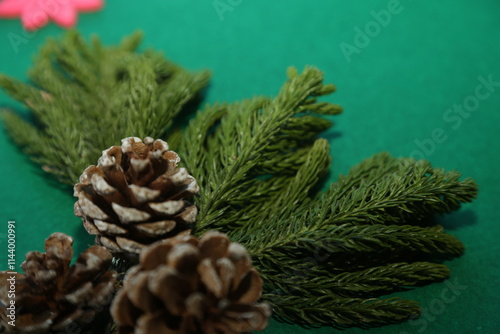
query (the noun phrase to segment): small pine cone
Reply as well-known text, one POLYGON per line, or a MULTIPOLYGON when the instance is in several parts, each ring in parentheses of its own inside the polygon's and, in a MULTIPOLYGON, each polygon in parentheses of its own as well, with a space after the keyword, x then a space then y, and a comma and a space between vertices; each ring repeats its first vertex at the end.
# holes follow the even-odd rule
POLYGON ((92 246, 81 254, 74 265, 70 266, 70 262, 73 256, 72 244, 74 239, 64 233, 53 233, 45 242, 45 253, 33 251, 26 254, 26 260, 20 265, 26 274, 4 271, 0 272, 0 328, 5 327, 8 333, 40 333, 73 331, 75 328, 88 329, 105 314, 115 292, 116 273, 108 269, 111 263, 112 255, 102 246, 92 246), (14 312, 5 306, 9 306, 15 301, 14 312), (15 319, 15 328, 8 323, 15 319))
POLYGON ((144 247, 156 241, 175 236, 181 233, 188 234, 197 214, 197 207, 186 200, 198 192, 199 188, 195 179, 183 168, 176 168, 180 160, 176 153, 168 150, 168 144, 161 140, 157 140, 147 137, 142 141, 136 137, 122 139, 122 146, 114 146, 104 151, 96 166, 89 166, 80 177, 80 182, 74 186, 74 196, 79 198, 75 205, 75 214, 82 218, 84 226, 89 233, 96 236, 96 243, 104 246, 115 255, 122 256, 137 263, 138 255, 144 247))
POLYGON ((111 313, 118 327, 118 333, 146 333, 233 334, 265 329, 272 311, 266 303, 254 304, 261 296, 263 283, 258 273, 252 266, 250 258, 245 248, 237 243, 231 243, 225 234, 217 232, 208 232, 199 240, 193 236, 182 236, 158 242, 146 248, 140 255, 140 263, 129 269, 124 280, 124 285, 112 302, 111 313))

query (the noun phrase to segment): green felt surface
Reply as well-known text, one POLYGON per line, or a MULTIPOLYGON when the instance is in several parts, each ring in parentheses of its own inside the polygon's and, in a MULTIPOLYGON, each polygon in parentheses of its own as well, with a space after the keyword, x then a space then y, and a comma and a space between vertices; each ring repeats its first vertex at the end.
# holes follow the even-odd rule
MULTIPOLYGON (((497 333, 500 329, 498 317, 500 266, 498 262, 500 225, 498 220, 500 147, 500 85, 476 90, 482 78, 500 82, 500 3, 496 0, 469 1, 464 0, 420 1, 403 0, 393 9, 394 1, 344 1, 322 0, 310 1, 222 0, 235 5, 220 18, 211 0, 165 0, 137 1, 109 1, 103 12, 81 15, 78 27, 86 36, 97 32, 106 43, 114 43, 135 29, 142 29, 146 34, 145 45, 164 50, 167 56, 189 69, 211 68, 214 77, 205 102, 233 101, 259 94, 274 95, 285 79, 285 70, 290 64, 300 68, 309 63, 324 70, 326 81, 337 84, 338 92, 328 99, 344 106, 346 112, 338 117, 335 128, 324 135, 331 141, 331 152, 334 158, 331 181, 362 159, 385 149, 397 156, 422 155, 436 166, 460 170, 466 176, 474 178, 480 186, 480 197, 472 204, 442 220, 448 231, 462 240, 467 248, 465 255, 448 263, 452 271, 451 281, 457 286, 455 295, 444 282, 396 295, 420 301, 427 314, 418 321, 369 330, 373 333, 497 333), (390 21, 384 26, 373 24, 375 11, 394 9, 390 21), (470 104, 471 113, 461 115, 447 110, 465 102, 470 104), (369 29, 369 40, 356 39, 356 26, 361 30, 369 29), (348 44, 358 49, 347 58, 342 49, 348 44), (427 149, 424 153, 417 142, 426 143, 427 149), (482 100, 473 100, 477 92, 482 100), (439 138, 431 139, 437 130, 439 138)), ((6 268, 7 220, 15 220, 17 225, 17 260, 19 265, 26 251, 42 249, 44 239, 52 232, 61 231, 74 235, 76 248, 79 252, 92 242, 73 213, 73 200, 71 190, 57 187, 10 142, 2 130, 0 136, 0 269, 6 268)), ((63 30, 53 25, 26 36, 17 20, 0 20, 0 71, 23 80, 31 63, 31 58, 47 36, 59 36, 63 30)), ((330 328, 308 330, 272 321, 266 333, 332 333, 341 331, 330 328)), ((18 106, 0 92, 0 105, 18 106)), ((360 329, 348 329, 344 333, 366 333, 360 329)))

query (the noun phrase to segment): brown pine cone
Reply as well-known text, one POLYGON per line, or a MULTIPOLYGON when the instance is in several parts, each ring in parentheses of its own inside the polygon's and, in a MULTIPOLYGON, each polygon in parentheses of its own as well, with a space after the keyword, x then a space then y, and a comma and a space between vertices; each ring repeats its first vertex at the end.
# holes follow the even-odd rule
POLYGON ((124 280, 124 285, 112 302, 111 313, 118 327, 118 333, 182 333, 233 334, 265 329, 271 314, 270 307, 265 303, 255 304, 262 292, 262 280, 256 270, 252 267, 250 258, 245 248, 237 243, 231 243, 225 234, 217 232, 208 232, 199 240, 193 236, 182 236, 158 242, 144 249, 140 256, 140 263, 128 270, 124 280))
POLYGON ((46 239, 45 246, 46 253, 33 251, 26 254, 26 260, 20 265, 25 274, 0 271, 0 327, 6 327, 7 333, 41 333, 65 331, 73 332, 77 328, 81 329, 90 328, 95 321, 107 310, 115 291, 116 272, 107 269, 111 263, 112 255, 102 246, 92 246, 81 254, 74 265, 70 266, 73 253, 72 245, 73 239, 68 235, 61 233, 54 233, 46 239), (15 299, 15 312, 8 308, 15 299), (15 319, 15 328, 8 323, 15 319), (10 286, 14 282, 15 289, 10 286), (14 290, 15 298, 11 295, 14 290))
POLYGON ((198 192, 199 188, 195 179, 183 168, 176 168, 180 160, 176 153, 168 150, 168 144, 161 140, 157 140, 147 137, 142 141, 134 136, 122 140, 122 146, 114 146, 104 151, 96 166, 89 166, 80 177, 80 182, 74 186, 74 196, 79 198, 75 205, 75 214, 82 218, 86 230, 91 234, 96 235, 96 243, 104 246, 116 255, 123 255, 136 262, 142 248, 156 241, 172 237, 181 233, 189 233, 191 225, 196 220, 197 208, 186 200, 198 192))

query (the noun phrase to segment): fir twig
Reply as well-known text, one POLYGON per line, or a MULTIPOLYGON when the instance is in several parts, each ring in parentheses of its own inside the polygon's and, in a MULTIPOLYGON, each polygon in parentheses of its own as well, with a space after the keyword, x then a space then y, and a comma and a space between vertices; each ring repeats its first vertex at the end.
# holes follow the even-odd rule
POLYGON ((284 201, 281 195, 286 191, 288 200, 288 207, 300 205, 307 197, 309 191, 327 169, 329 163, 327 142, 323 140, 315 142, 316 136, 330 125, 330 122, 318 116, 338 114, 342 110, 337 105, 317 101, 317 97, 334 92, 334 86, 322 84, 322 73, 317 68, 309 67, 300 75, 293 69, 289 69, 289 80, 274 99, 258 98, 231 105, 215 106, 207 109, 191 122, 187 129, 181 144, 180 150, 187 167, 203 186, 203 190, 197 202, 200 208, 197 224, 197 234, 218 227, 226 227, 245 224, 264 210, 269 214, 279 214, 281 207, 276 205, 276 201, 284 201), (290 180, 305 176, 307 179, 290 186, 290 180), (305 165, 309 166, 309 171, 300 171, 305 165), (252 207, 250 203, 259 203, 252 207), (275 190, 267 192, 271 187, 275 190), (272 195, 280 195, 280 199, 272 195))
POLYGON ((332 184, 330 188, 318 203, 318 207, 313 209, 320 224, 367 223, 398 224, 408 224, 429 225, 432 215, 448 213, 460 208, 461 204, 472 201, 477 196, 477 185, 470 179, 460 181, 460 173, 453 171, 447 172, 443 170, 433 168, 428 161, 408 158, 396 159, 391 157, 386 153, 380 153, 366 160, 356 167, 346 176, 341 176, 338 182, 332 184))
POLYGON ((328 150, 327 143, 314 138, 328 125, 314 112, 329 107, 335 114, 339 109, 317 101, 316 96, 323 92, 321 72, 309 67, 300 76, 292 69, 292 75, 275 99, 260 98, 235 104, 210 107, 193 119, 183 135, 181 147, 185 163, 203 186, 197 202, 201 210, 196 233, 215 228, 221 229, 248 248, 267 284, 269 293, 263 297, 274 306, 276 314, 313 325, 368 323, 372 325, 393 321, 401 321, 418 313, 418 307, 412 302, 375 301, 362 299, 343 303, 338 297, 369 297, 445 279, 450 273, 445 266, 427 262, 400 264, 396 262, 460 255, 463 251, 463 244, 452 236, 444 233, 439 226, 429 227, 433 215, 445 213, 458 209, 462 203, 472 201, 478 189, 472 180, 459 181, 460 174, 432 168, 428 162, 394 158, 386 153, 378 154, 356 166, 315 201, 309 192, 329 166, 329 159, 325 160, 328 150), (327 255, 323 260, 311 263, 304 259, 314 259, 317 254, 327 255), (345 285, 335 284, 340 278, 345 285))
POLYGON ((336 327, 350 327, 354 326, 363 327, 373 327, 402 322, 419 315, 421 310, 417 302, 394 298, 380 300, 376 299, 350 298, 337 298, 333 299, 328 296, 316 297, 301 297, 294 295, 263 295, 264 299, 268 301, 272 305, 276 316, 280 317, 283 321, 290 321, 307 326, 323 324, 329 324, 336 327))
POLYGON ((46 170, 63 182, 71 185, 77 182, 79 176, 87 166, 95 163, 100 155, 101 150, 120 143, 121 138, 132 136, 159 138, 172 126, 173 120, 186 104, 190 101, 208 84, 208 72, 190 73, 168 61, 160 54, 153 51, 137 52, 142 36, 136 33, 125 40, 117 47, 105 48, 96 37, 89 46, 76 32, 71 31, 61 41, 49 40, 41 49, 29 74, 32 84, 25 84, 17 80, 0 75, 0 87, 13 98, 23 103, 32 112, 33 122, 28 122, 13 112, 5 112, 3 116, 4 124, 14 141, 23 147, 26 153, 46 170))
MULTIPOLYGON (((307 270, 299 271, 300 268, 295 268, 286 272, 272 273, 273 278, 266 281, 268 291, 278 294, 286 293, 291 294, 315 294, 319 296, 330 295, 334 298, 343 297, 379 297, 385 294, 408 289, 412 287, 419 286, 434 282, 443 280, 449 277, 450 271, 446 265, 427 262, 404 263, 392 263, 381 266, 377 266, 362 270, 350 272, 342 272, 338 274, 329 276, 317 269, 318 264, 307 270)), ((271 293, 268 298, 273 299, 271 293)), ((268 275, 266 271, 260 272, 268 275)))
POLYGON ((464 249, 463 245, 458 239, 435 228, 424 228, 409 226, 361 225, 352 225, 347 224, 328 228, 298 231, 294 233, 281 233, 281 239, 276 233, 269 230, 265 233, 253 236, 245 242, 247 247, 255 259, 267 268, 273 268, 278 272, 286 271, 286 268, 299 268, 304 262, 304 257, 319 254, 329 254, 328 260, 334 268, 342 264, 344 258, 343 253, 350 259, 349 263, 353 266, 357 264, 356 260, 360 260, 368 266, 373 265, 370 261, 365 261, 370 257, 381 257, 388 263, 397 258, 401 254, 416 253, 421 255, 436 256, 441 255, 456 256, 461 255, 464 249))

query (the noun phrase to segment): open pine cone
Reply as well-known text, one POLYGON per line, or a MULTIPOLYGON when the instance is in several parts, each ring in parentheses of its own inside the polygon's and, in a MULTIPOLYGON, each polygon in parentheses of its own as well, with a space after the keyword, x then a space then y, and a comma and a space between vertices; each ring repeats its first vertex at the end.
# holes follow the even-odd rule
POLYGON ((180 236, 155 243, 144 250, 140 256, 140 263, 130 269, 125 276, 123 288, 119 291, 112 304, 111 313, 118 327, 118 333, 164 333, 195 334, 199 333, 216 334, 233 334, 261 330, 266 327, 271 311, 267 303, 255 304, 262 292, 262 280, 256 270, 252 267, 250 258, 246 250, 242 245, 230 242, 226 235, 218 232, 208 232, 199 240, 193 236, 180 236))
POLYGON ((176 168, 180 160, 176 153, 168 150, 168 144, 161 140, 157 140, 147 137, 142 141, 134 136, 122 140, 122 146, 114 146, 104 151, 96 166, 89 166, 80 177, 80 182, 74 186, 74 196, 79 198, 75 205, 75 214, 82 218, 86 230, 91 234, 96 235, 96 243, 104 246, 116 255, 121 254, 136 262, 142 248, 156 241, 171 237, 183 232, 189 233, 191 225, 196 220, 197 208, 186 200, 198 192, 199 188, 195 179, 183 168, 176 168))
POLYGON ((69 265, 73 255, 72 238, 62 233, 54 233, 46 239, 45 246, 46 253, 33 251, 26 254, 26 260, 20 265, 26 274, 4 271, 0 272, 0 333, 2 326, 7 329, 7 333, 40 333, 74 331, 76 327, 82 329, 90 328, 100 315, 105 314, 115 292, 116 272, 108 270, 113 256, 102 246, 92 246, 81 254, 74 265, 69 265), (7 324, 13 320, 11 315, 15 315, 15 327, 7 324), (16 300, 13 312, 9 309, 12 300, 16 300), (11 295, 14 289, 15 298, 11 295), (14 281, 15 289, 11 286, 14 281))

